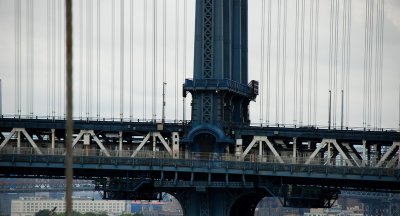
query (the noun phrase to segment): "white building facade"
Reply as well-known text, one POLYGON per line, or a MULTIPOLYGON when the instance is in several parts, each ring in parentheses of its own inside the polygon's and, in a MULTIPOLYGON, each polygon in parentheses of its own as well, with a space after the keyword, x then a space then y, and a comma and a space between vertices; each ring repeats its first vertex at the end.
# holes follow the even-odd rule
MULTIPOLYGON (((58 213, 65 212, 66 207, 65 204, 65 200, 55 200, 43 199, 36 197, 21 197, 20 199, 11 201, 11 216, 33 216, 41 210, 52 210, 55 206, 56 208, 55 212, 58 213)), ((126 212, 130 208, 125 201, 115 200, 73 200, 73 210, 82 213, 93 212, 97 213, 104 212, 110 215, 119 215, 126 212)))

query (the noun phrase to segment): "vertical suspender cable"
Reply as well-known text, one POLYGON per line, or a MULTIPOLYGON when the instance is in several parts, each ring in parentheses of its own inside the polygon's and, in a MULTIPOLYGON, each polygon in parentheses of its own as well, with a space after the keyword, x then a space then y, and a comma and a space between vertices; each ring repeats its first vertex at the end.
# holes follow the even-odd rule
POLYGON ((100 118, 100 79, 101 69, 100 65, 101 55, 101 44, 100 42, 101 38, 100 33, 101 27, 100 23, 101 19, 100 12, 100 0, 98 0, 97 3, 97 77, 96 75, 97 83, 97 90, 96 94, 97 96, 96 100, 97 108, 97 120, 101 119, 100 118))
POLYGON ((281 47, 281 22, 281 1, 277 1, 278 6, 277 17, 277 55, 276 60, 277 58, 276 69, 276 86, 277 84, 276 91, 276 123, 279 127, 280 105, 280 67, 281 53, 280 55, 281 47))
POLYGON ((265 23, 265 1, 263 0, 261 0, 262 5, 261 8, 261 47, 260 45, 261 51, 261 55, 260 74, 260 84, 261 82, 260 89, 260 122, 262 126, 263 120, 263 115, 264 109, 263 109, 264 85, 263 86, 264 80, 264 49, 265 51, 264 43, 265 23))
POLYGON ((52 75, 52 79, 51 83, 52 83, 51 87, 52 97, 52 116, 54 120, 56 113, 56 90, 55 86, 56 80, 56 13, 55 15, 56 7, 55 2, 53 2, 52 7, 52 72, 51 70, 52 75))
POLYGON ((270 83, 271 79, 271 69, 270 71, 271 66, 270 62, 271 62, 271 18, 271 1, 273 0, 268 0, 268 8, 267 15, 268 19, 267 32, 267 69, 266 67, 267 75, 267 79, 266 84, 267 88, 266 93, 267 91, 266 107, 266 123, 268 127, 270 123, 270 101, 271 95, 270 91, 271 87, 270 83))
POLYGON ((121 0, 120 7, 120 12, 121 18, 120 23, 121 21, 120 32, 120 118, 121 122, 123 120, 124 110, 124 85, 124 0, 121 0))
POLYGON ((64 44, 63 45, 62 38, 63 40, 62 33, 63 26, 62 23, 62 1, 59 1, 58 4, 58 26, 59 30, 58 35, 58 46, 59 44, 58 50, 59 54, 58 55, 59 59, 58 64, 59 71, 58 84, 58 89, 57 87, 58 93, 58 114, 60 119, 61 119, 62 113, 62 105, 61 107, 62 101, 62 90, 63 92, 62 85, 63 70, 62 63, 62 48, 64 44))
POLYGON ((300 109, 299 124, 302 125, 303 123, 304 96, 304 48, 305 32, 304 34, 305 26, 305 0, 302 0, 301 8, 302 6, 301 13, 301 26, 300 53, 300 109))
POLYGON ((130 83, 129 87, 130 89, 129 93, 130 92, 129 96, 130 106, 129 117, 131 122, 133 119, 133 26, 133 9, 134 1, 130 1, 130 59, 129 63, 130 67, 130 83))
POLYGON ((380 1, 381 5, 381 14, 380 21, 381 25, 380 32, 381 36, 380 45, 380 69, 379 67, 380 75, 380 80, 379 78, 380 86, 379 93, 380 99, 378 103, 379 105, 379 112, 378 110, 379 116, 379 128, 383 129, 382 128, 382 112, 383 96, 382 97, 383 90, 383 84, 382 86, 383 78, 383 59, 384 61, 383 54, 383 50, 384 28, 384 15, 385 9, 384 0, 382 0, 380 1))
POLYGON ((366 126, 366 122, 367 104, 367 68, 368 54, 367 56, 368 50, 368 45, 367 47, 368 39, 368 30, 369 24, 368 26, 369 15, 368 17, 369 9, 369 0, 366 0, 366 7, 365 14, 366 12, 365 19, 365 23, 364 46, 364 67, 363 86, 363 127, 365 131, 366 126))
POLYGON ((329 89, 328 87, 329 95, 329 105, 328 110, 329 108, 328 117, 329 121, 328 122, 328 126, 330 129, 331 119, 331 104, 332 106, 331 99, 332 92, 333 72, 333 68, 334 60, 333 62, 334 50, 334 18, 335 6, 334 1, 336 0, 331 0, 330 9, 330 36, 329 55, 329 89))
POLYGON ((112 22, 111 23, 111 47, 112 51, 111 58, 111 117, 113 121, 114 119, 115 110, 114 112, 115 93, 115 0, 111 0, 112 4, 111 9, 112 22))
POLYGON ((33 117, 34 111, 33 100, 34 102, 34 86, 35 82, 34 78, 35 70, 35 64, 34 54, 35 46, 34 41, 35 43, 34 24, 34 2, 35 1, 31 0, 31 15, 30 24, 31 32, 30 30, 31 46, 31 74, 32 72, 31 76, 32 80, 31 81, 30 97, 30 113, 31 117, 33 117))
POLYGON ((156 120, 156 105, 157 79, 156 81, 157 77, 157 0, 154 0, 153 3, 153 68, 152 87, 152 118, 155 123, 156 120))
POLYGON ((346 76, 347 74, 346 81, 346 122, 345 124, 347 129, 349 125, 349 115, 350 99, 349 101, 350 95, 350 71, 350 60, 351 56, 350 53, 350 48, 351 30, 351 8, 352 10, 351 2, 353 1, 349 0, 348 3, 348 21, 347 25, 348 25, 347 44, 347 56, 348 56, 346 68, 346 76))
POLYGON ((83 84, 83 40, 83 24, 84 20, 83 15, 83 1, 79 1, 79 119, 82 119, 82 104, 83 88, 82 90, 83 84))
POLYGON ((31 67, 30 66, 30 44, 31 40, 30 35, 30 21, 29 23, 30 15, 30 0, 27 0, 26 3, 26 17, 25 15, 26 23, 26 50, 27 56, 26 60, 27 66, 26 71, 27 73, 26 94, 27 92, 26 97, 27 101, 26 102, 27 107, 26 108, 26 116, 29 116, 30 111, 29 110, 29 92, 31 80, 30 75, 31 75, 30 72, 31 67))
POLYGON ((307 112, 307 125, 310 126, 311 124, 311 115, 312 108, 311 110, 312 96, 312 83, 311 85, 313 78, 313 50, 314 24, 313 26, 314 20, 314 0, 310 0, 310 18, 309 23, 310 27, 309 42, 309 59, 308 82, 308 89, 307 112))
MULTIPOLYGON (((183 78, 186 79, 186 73, 187 67, 186 61, 187 43, 187 2, 188 1, 184 0, 184 4, 183 27, 183 66, 183 78)), ((186 120, 186 97, 183 97, 183 119, 182 119, 184 124, 186 120)))
POLYGON ((92 0, 87 0, 86 8, 87 14, 86 13, 87 19, 86 18, 87 28, 86 43, 87 48, 86 55, 86 115, 87 121, 90 117, 91 113, 91 87, 92 79, 91 81, 92 65, 92 46, 91 48, 92 40, 92 16, 91 18, 92 12, 91 14, 92 8, 92 3, 91 5, 92 0))
POLYGON ((376 30, 375 45, 375 56, 374 61, 375 59, 374 72, 374 92, 373 111, 373 129, 375 130, 378 128, 377 123, 378 114, 377 111, 379 98, 378 91, 378 86, 379 80, 378 82, 379 77, 378 73, 379 57, 380 56, 379 49, 379 41, 380 37, 379 32, 380 25, 379 21, 380 13, 380 7, 379 0, 377 2, 376 12, 377 14, 376 30))
POLYGON ((144 7, 143 28, 143 102, 142 100, 143 108, 143 120, 147 119, 146 118, 147 106, 146 107, 147 99, 147 88, 146 84, 147 80, 146 78, 147 70, 147 0, 143 0, 144 7))
POLYGON ((314 40, 314 88, 314 98, 313 120, 313 125, 316 126, 317 124, 317 120, 316 122, 317 116, 317 111, 318 91, 318 76, 317 78, 318 71, 317 66, 318 68, 318 36, 319 32, 318 28, 319 20, 319 0, 316 0, 316 6, 315 4, 316 9, 315 16, 315 22, 314 35, 315 33, 314 40))
POLYGON ((295 49, 294 54, 295 55, 294 64, 294 85, 293 83, 294 89, 293 96, 294 94, 294 101, 293 123, 296 128, 297 122, 297 105, 298 105, 297 101, 297 97, 298 93, 297 94, 298 84, 297 78, 298 76, 298 64, 299 66, 298 59, 298 42, 299 34, 298 36, 299 20, 299 1, 301 0, 296 0, 296 4, 295 9, 296 7, 295 24, 295 37, 294 35, 295 41, 294 45, 295 49))
POLYGON ((284 0, 284 11, 283 30, 283 48, 282 46, 283 51, 281 52, 283 52, 282 57, 283 55, 282 66, 282 122, 283 126, 286 122, 285 120, 286 110, 286 50, 287 22, 287 0, 284 0))
POLYGON ((177 121, 178 115, 178 76, 179 68, 178 70, 179 64, 178 66, 179 60, 179 0, 176 0, 176 5, 175 3, 176 8, 175 17, 175 121, 177 121))
POLYGON ((164 124, 165 120, 165 116, 166 96, 166 56, 166 0, 163 0, 163 70, 163 76, 162 74, 163 82, 163 95, 162 110, 162 121, 164 124))
POLYGON ((277 84, 276 91, 276 123, 279 127, 279 123, 280 117, 279 119, 280 113, 280 72, 281 48, 281 1, 278 1, 277 4, 278 4, 277 25, 277 57, 276 76, 276 86, 277 84))
MULTIPOLYGON (((47 41, 47 118, 51 117, 50 116, 50 103, 51 99, 50 94, 50 77, 51 73, 50 69, 51 59, 50 61, 51 56, 50 49, 51 51, 50 45, 51 47, 50 36, 50 27, 51 29, 50 20, 51 22, 50 11, 51 11, 50 6, 51 0, 47 0, 47 39, 46 37, 47 41)), ((18 2, 17 0, 16 2, 18 2)))
POLYGON ((370 30, 369 47, 370 53, 369 58, 369 62, 368 89, 369 93, 368 96, 368 111, 367 126, 369 129, 372 125, 371 126, 372 112, 372 75, 373 55, 373 43, 374 23, 374 11, 375 1, 373 0, 371 2, 370 12, 371 11, 370 16, 371 14, 370 21, 370 26, 371 26, 370 30))
POLYGON ((31 70, 32 68, 30 64, 31 64, 31 40, 32 38, 30 37, 31 25, 30 21, 31 19, 31 0, 27 0, 26 5, 26 33, 27 43, 26 47, 27 59, 27 70, 26 68, 27 74, 27 82, 26 87, 27 85, 26 92, 26 99, 27 104, 26 109, 26 114, 29 118, 30 114, 30 97, 31 81, 32 81, 31 74, 31 70))
POLYGON ((344 122, 343 124, 344 118, 344 94, 345 88, 346 68, 346 54, 347 34, 347 25, 346 27, 347 21, 347 0, 343 0, 343 8, 342 12, 343 16, 342 23, 342 60, 341 58, 342 65, 341 72, 342 70, 341 77, 341 118, 340 127, 342 131, 344 124, 344 122))
POLYGON ((337 114, 337 108, 338 100, 337 102, 338 92, 338 55, 339 49, 338 51, 339 41, 339 36, 338 38, 339 30, 339 0, 336 0, 335 9, 335 21, 334 30, 335 36, 334 45, 335 43, 334 50, 334 76, 334 93, 333 116, 333 124, 334 128, 336 128, 337 114))
POLYGON ((20 116, 20 102, 19 98, 20 94, 20 84, 21 76, 20 78, 21 68, 21 28, 21 4, 20 0, 16 0, 14 5, 15 9, 15 54, 15 105, 15 115, 20 116))

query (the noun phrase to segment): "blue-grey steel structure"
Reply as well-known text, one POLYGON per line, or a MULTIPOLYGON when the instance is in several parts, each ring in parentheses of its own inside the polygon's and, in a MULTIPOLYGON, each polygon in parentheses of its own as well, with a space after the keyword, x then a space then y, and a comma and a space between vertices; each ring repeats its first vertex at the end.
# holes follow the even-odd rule
MULTIPOLYGON (((95 188, 103 193, 104 199, 160 199, 162 192, 168 192, 179 200, 186 215, 253 215, 258 202, 265 196, 281 197, 283 206, 304 207, 330 207, 339 195, 340 189, 400 192, 400 133, 396 131, 339 130, 310 127, 304 128, 260 127, 250 126, 248 104, 258 96, 258 81, 248 82, 247 59, 247 0, 196 0, 195 53, 193 79, 186 79, 183 88, 185 97, 189 92, 193 97, 191 121, 178 123, 129 121, 93 121, 89 119, 76 119, 73 138, 75 178, 92 179, 96 181, 95 188)), ((53 119, 23 119, 18 116, 14 118, 0 118, 0 177, 26 177, 59 178, 64 176, 65 134, 65 121, 53 119)))
POLYGON ((258 93, 258 81, 253 81, 248 84, 248 63, 247 18, 248 4, 247 0, 234 1, 226 0, 196 0, 196 6, 195 29, 195 46, 193 79, 187 79, 184 85, 184 97, 189 91, 192 95, 192 127, 185 140, 193 151, 200 152, 213 152, 222 153, 229 144, 233 145, 234 141, 230 136, 229 126, 233 124, 249 125, 249 102, 255 99, 258 93))

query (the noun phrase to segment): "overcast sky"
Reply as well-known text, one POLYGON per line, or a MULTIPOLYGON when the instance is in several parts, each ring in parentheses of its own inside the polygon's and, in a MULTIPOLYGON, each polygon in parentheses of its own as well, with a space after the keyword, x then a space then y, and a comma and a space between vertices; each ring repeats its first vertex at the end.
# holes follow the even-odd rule
MULTIPOLYGON (((185 74, 187 79, 193 76, 194 7, 195 0, 187 0, 187 37, 186 58, 184 58, 184 0, 157 0, 157 44, 156 79, 153 78, 154 58, 153 33, 153 0, 124 0, 123 62, 121 59, 121 0, 74 1, 74 116, 95 117, 99 114, 101 118, 119 117, 122 110, 124 118, 141 119, 151 119, 154 109, 157 119, 161 119, 163 75, 164 69, 166 74, 166 118, 170 120, 182 119, 182 86, 185 74), (163 2, 166 2, 165 67, 163 61, 163 2), (112 51, 112 1, 115 7, 114 55, 112 51), (147 5, 147 31, 144 35, 144 5, 145 1, 147 5), (123 71, 123 108, 121 111, 121 71, 123 71), (153 84, 156 88, 156 106, 152 106, 153 84), (98 26, 97 2, 100 2, 100 22, 98 26), (145 39, 147 51, 145 65, 143 60, 145 39), (88 26, 92 17, 93 27, 88 26), (115 60, 113 71, 112 63, 113 55, 115 60), (100 40, 98 40, 98 29, 100 33, 100 40), (146 92, 146 101, 142 100, 146 92)), ((297 109, 294 109, 294 91, 296 0, 287 0, 286 57, 285 79, 283 79, 283 9, 284 1, 281 1, 281 17, 280 34, 278 34, 278 1, 271 1, 271 38, 270 57, 271 85, 267 87, 267 48, 268 34, 264 33, 264 68, 262 68, 261 52, 262 0, 249 0, 249 80, 261 80, 261 71, 264 75, 261 95, 250 105, 252 123, 263 122, 293 124, 295 119, 298 125, 301 118, 303 125, 313 124, 316 112, 316 125, 328 125, 329 58, 331 1, 320 0, 318 23, 318 46, 316 111, 309 104, 308 90, 310 45, 310 15, 315 13, 310 11, 310 6, 317 1, 305 0, 304 25, 304 68, 303 109, 300 108, 300 79, 298 75, 297 109), (270 93, 270 106, 267 105, 268 89, 270 93), (281 57, 279 63, 281 67, 277 68, 279 52, 281 57), (277 79, 277 71, 279 71, 279 83, 277 79), (281 109, 284 100, 285 110, 281 109)), ((21 64, 15 63, 16 46, 15 15, 14 0, 0 0, 0 77, 2 81, 2 113, 12 115, 16 113, 15 92, 16 65, 21 66, 21 114, 24 115, 32 111, 29 104, 33 103, 33 113, 40 116, 53 115, 64 116, 64 93, 63 56, 64 49, 61 42, 64 34, 59 25, 65 18, 60 19, 60 1, 32 0, 33 4, 33 70, 27 70, 30 63, 29 36, 27 29, 27 0, 21 0, 21 64), (48 22, 48 11, 52 21, 48 22), (29 94, 33 94, 33 99, 29 99, 29 94), (47 2, 52 2, 49 9, 47 2)), ((399 128, 399 115, 400 62, 398 55, 400 48, 400 0, 385 0, 383 45, 382 106, 382 128, 399 128)), ((346 122, 353 127, 363 127, 363 106, 366 0, 353 0, 351 9, 349 88, 349 114, 346 122)), ((333 94, 333 108, 336 125, 340 126, 342 61, 343 9, 344 0, 339 1, 337 75, 337 87, 333 94)), ((379 112, 379 106, 375 106, 374 86, 377 80, 372 69, 370 121, 371 127, 376 126, 375 110, 379 112)), ((376 48, 377 6, 378 0, 374 0, 374 22, 372 58, 375 66, 376 48)), ((186 117, 190 119, 190 98, 188 96, 186 117)), ((265 23, 268 24, 268 17, 265 13, 265 23)), ((269 1, 265 0, 267 13, 269 1)), ((315 95, 312 87, 311 95, 315 95)))

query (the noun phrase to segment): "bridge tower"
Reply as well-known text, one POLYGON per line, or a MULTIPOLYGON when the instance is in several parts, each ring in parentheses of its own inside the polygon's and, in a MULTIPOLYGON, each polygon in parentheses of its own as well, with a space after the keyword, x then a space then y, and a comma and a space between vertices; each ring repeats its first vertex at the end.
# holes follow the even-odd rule
POLYGON ((248 81, 248 0, 196 0, 195 31, 194 68, 193 79, 186 79, 183 89, 184 97, 190 92, 192 96, 192 126, 187 136, 183 141, 192 145, 191 148, 193 152, 212 152, 223 153, 227 146, 234 143, 230 136, 229 126, 233 124, 247 125, 250 123, 249 116, 249 102, 255 99, 258 94, 258 81, 248 81))

